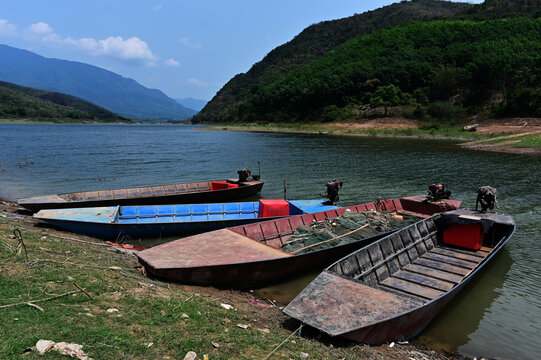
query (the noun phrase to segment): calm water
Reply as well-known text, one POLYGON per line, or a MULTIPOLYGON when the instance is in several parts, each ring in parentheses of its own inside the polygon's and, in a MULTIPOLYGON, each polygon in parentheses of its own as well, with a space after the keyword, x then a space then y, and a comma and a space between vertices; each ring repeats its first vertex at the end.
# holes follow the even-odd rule
POLYGON ((525 156, 476 152, 459 149, 453 143, 421 140, 387 139, 237 132, 193 131, 192 127, 157 125, 64 125, 0 124, 0 196, 12 199, 29 196, 85 190, 193 181, 197 180, 235 177, 237 169, 248 168, 257 171, 257 162, 261 161, 261 174, 268 181, 261 196, 269 198, 281 197, 283 193, 283 179, 287 179, 288 198, 314 198, 324 191, 325 180, 340 179, 346 183, 341 192, 341 206, 372 201, 378 196, 393 197, 424 193, 429 183, 442 182, 453 192, 453 196, 464 200, 463 207, 474 207, 477 186, 488 184, 497 187, 501 212, 512 214, 518 226, 516 234, 497 258, 422 335, 418 341, 466 355, 513 359, 538 359, 541 352, 541 201, 541 186, 538 178, 541 173, 541 158, 525 156))

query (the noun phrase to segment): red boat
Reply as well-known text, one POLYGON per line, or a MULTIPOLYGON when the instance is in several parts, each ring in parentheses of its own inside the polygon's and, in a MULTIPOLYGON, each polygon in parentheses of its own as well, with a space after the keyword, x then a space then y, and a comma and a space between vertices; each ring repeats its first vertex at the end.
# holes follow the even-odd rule
POLYGON ((323 268, 334 261, 384 236, 384 234, 341 245, 297 255, 284 251, 280 248, 291 236, 297 227, 330 218, 336 218, 348 209, 354 212, 361 212, 369 210, 376 210, 416 216, 423 218, 441 212, 458 208, 461 202, 457 200, 443 200, 429 203, 424 195, 404 198, 397 198, 321 212, 268 221, 209 232, 177 240, 145 250, 137 254, 140 262, 148 273, 160 278, 191 284, 215 286, 221 288, 255 288, 290 277, 299 273, 323 268))
POLYGON ((516 225, 510 216, 466 210, 458 210, 439 214, 402 229, 352 253, 331 265, 315 279, 284 309, 284 313, 332 336, 339 336, 362 343, 377 344, 408 339, 418 334, 501 249, 514 233, 516 225))

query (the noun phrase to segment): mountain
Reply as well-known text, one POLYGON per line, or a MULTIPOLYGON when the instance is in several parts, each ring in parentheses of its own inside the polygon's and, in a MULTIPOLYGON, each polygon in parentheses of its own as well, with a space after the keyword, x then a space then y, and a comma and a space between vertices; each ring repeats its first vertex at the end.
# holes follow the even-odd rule
POLYGON ((189 97, 190 98, 185 98, 181 99, 177 98, 175 99, 178 103, 187 108, 190 109, 197 111, 197 112, 201 110, 208 102, 207 100, 196 99, 189 97))
POLYGON ((182 106, 159 90, 146 88, 135 81, 98 67, 78 62, 47 58, 28 51, 0 44, 0 80, 25 86, 68 94, 94 103, 116 113, 137 119, 146 118, 182 120, 193 116, 196 112, 182 106))
POLYGON ((0 118, 29 118, 35 120, 66 122, 88 120, 104 122, 129 122, 130 120, 113 113, 101 107, 81 99, 72 96, 54 92, 25 87, 10 83, 0 81, 0 118))
POLYGON ((357 14, 346 18, 318 23, 305 29, 291 41, 274 49, 263 59, 257 63, 246 73, 236 75, 228 82, 193 120, 194 122, 231 121, 238 119, 239 105, 245 103, 248 97, 254 94, 263 87, 279 79, 288 73, 317 59, 346 41, 371 33, 377 30, 413 21, 425 21, 452 17, 469 8, 471 4, 443 1, 423 0, 404 1, 361 14, 357 14))
POLYGON ((481 4, 477 4, 461 12, 457 17, 463 19, 482 20, 502 18, 519 17, 525 16, 532 17, 541 17, 541 1, 537 0, 486 0, 481 4))
POLYGON ((511 116, 541 116, 541 19, 518 17, 483 21, 452 20, 410 23, 377 31, 372 34, 348 41, 309 64, 292 71, 278 80, 258 90, 237 108, 238 121, 328 121, 375 115, 377 108, 383 108, 386 116, 388 107, 401 107, 401 116, 453 121, 459 120, 468 114, 477 114, 511 116))

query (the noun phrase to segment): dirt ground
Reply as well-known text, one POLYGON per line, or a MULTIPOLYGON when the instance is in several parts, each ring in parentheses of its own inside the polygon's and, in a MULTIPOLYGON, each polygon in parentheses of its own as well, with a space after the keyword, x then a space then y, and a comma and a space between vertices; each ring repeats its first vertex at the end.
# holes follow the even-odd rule
MULTIPOLYGON (((209 287, 194 286, 161 282, 157 282, 163 286, 163 296, 168 296, 167 289, 171 287, 179 288, 187 292, 200 295, 232 305, 243 312, 248 320, 267 326, 279 324, 284 328, 294 331, 298 328, 299 323, 283 314, 281 310, 285 304, 279 304, 267 299, 257 298, 252 291, 222 290, 209 287)), ((357 346, 361 348, 366 357, 371 359, 420 360, 471 359, 457 355, 444 354, 415 343, 415 341, 386 344, 378 346, 370 346, 343 341, 326 336, 313 329, 304 328, 301 336, 317 340, 331 347, 357 346)), ((23 228, 27 231, 36 231, 43 235, 52 236, 72 242, 83 242, 83 246, 92 247, 92 243, 97 247, 103 248, 104 244, 101 240, 62 231, 43 225, 28 213, 21 210, 16 203, 0 198, 0 215, 5 218, 13 218, 13 226, 23 228)), ((140 269, 142 278, 144 275, 142 269, 132 251, 110 246, 109 250, 113 253, 112 256, 123 256, 126 268, 140 269)))
MULTIPOLYGON (((510 118, 506 119, 488 119, 478 123, 471 121, 469 125, 475 126, 476 132, 480 134, 493 135, 502 135, 500 136, 482 140, 468 141, 459 145, 462 147, 477 150, 486 151, 536 155, 541 155, 541 150, 529 148, 505 146, 517 141, 513 137, 532 134, 537 134, 541 133, 541 118, 510 118), (501 142, 497 144, 487 144, 486 142, 497 139, 509 139, 509 141, 501 142)), ((417 129, 419 126, 419 122, 409 119, 389 117, 390 118, 382 118, 366 120, 361 122, 338 123, 334 123, 327 125, 337 133, 348 130, 374 130, 417 129)))
POLYGON ((331 126, 337 129, 337 131, 355 129, 368 130, 372 129, 377 130, 408 129, 409 128, 415 129, 418 128, 418 124, 416 121, 409 119, 390 117, 385 118, 380 118, 367 120, 362 122, 348 123, 333 123, 331 126))

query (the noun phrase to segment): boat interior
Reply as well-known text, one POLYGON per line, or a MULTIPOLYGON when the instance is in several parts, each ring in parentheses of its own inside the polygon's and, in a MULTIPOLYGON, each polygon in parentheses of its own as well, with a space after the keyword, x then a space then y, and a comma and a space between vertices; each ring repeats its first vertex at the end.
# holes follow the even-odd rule
POLYGON ((464 280, 491 252, 493 248, 501 245, 506 240, 515 228, 509 224, 490 222, 484 227, 478 222, 460 225, 449 221, 445 215, 440 214, 425 221, 422 221, 378 241, 352 254, 333 265, 329 270, 339 275, 353 279, 363 284, 393 293, 426 302, 439 297, 464 280))

